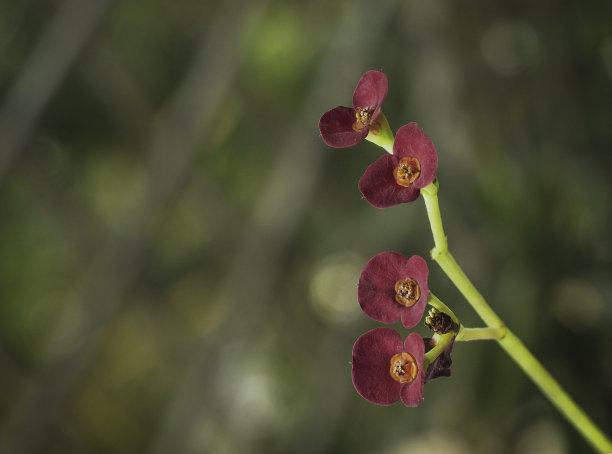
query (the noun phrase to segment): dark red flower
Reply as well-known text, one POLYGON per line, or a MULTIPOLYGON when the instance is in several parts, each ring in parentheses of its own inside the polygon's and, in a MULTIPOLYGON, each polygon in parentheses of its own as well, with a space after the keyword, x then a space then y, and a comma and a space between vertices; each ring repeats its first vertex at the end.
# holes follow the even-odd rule
POLYGON ((401 127, 397 132, 393 146, 393 154, 383 156, 368 167, 359 182, 359 188, 366 200, 376 208, 385 208, 402 203, 410 202, 418 198, 421 189, 433 182, 437 168, 437 152, 432 142, 414 122, 401 127))
POLYGON ((428 266, 423 258, 416 255, 409 259, 401 254, 393 252, 383 252, 370 259, 361 272, 358 287, 358 300, 362 309, 367 315, 375 320, 385 323, 395 323, 401 318, 403 326, 407 328, 412 328, 421 320, 427 301, 429 291, 428 286, 428 266))
POLYGON ((403 343, 401 337, 394 329, 382 327, 367 332, 358 338, 353 347, 352 360, 352 381, 358 393, 367 400, 378 405, 390 405, 400 400, 407 406, 416 407, 422 402, 423 398, 424 373, 423 369, 424 349, 423 339, 416 333, 410 334, 403 343))
POLYGON ((379 117, 384 117, 381 113, 381 105, 387 94, 388 83, 385 74, 379 71, 368 71, 361 77, 353 94, 353 108, 340 106, 324 113, 319 122, 319 129, 324 142, 331 147, 342 148, 354 145, 366 138, 371 128, 377 128, 379 117))

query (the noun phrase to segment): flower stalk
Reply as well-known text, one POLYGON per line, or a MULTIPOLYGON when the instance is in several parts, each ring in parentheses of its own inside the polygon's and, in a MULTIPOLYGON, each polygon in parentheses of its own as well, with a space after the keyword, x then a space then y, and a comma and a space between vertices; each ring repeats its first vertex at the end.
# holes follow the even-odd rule
POLYGON ((435 346, 425 354, 423 366, 426 371, 432 363, 439 357, 450 344, 453 340, 455 334, 451 332, 452 333, 442 334, 444 335, 434 334, 432 338, 435 342, 435 346))
POLYGON ((381 111, 377 118, 371 126, 368 134, 366 137, 367 140, 383 148, 388 154, 393 154, 393 149, 394 137, 387 119, 381 111))
POLYGON ((387 77, 380 71, 368 71, 361 77, 353 94, 352 107, 339 106, 324 113, 319 122, 319 130, 324 143, 335 148, 345 148, 367 140, 385 149, 388 154, 380 157, 366 169, 358 184, 361 194, 374 207, 382 209, 414 201, 423 193, 434 242, 431 255, 485 323, 484 328, 465 328, 446 305, 429 291, 427 263, 419 256, 408 258, 393 252, 379 253, 367 263, 360 276, 358 288, 358 302, 366 315, 382 323, 394 323, 401 319, 403 327, 413 328, 423 316, 426 303, 431 306, 424 324, 434 332, 432 338, 423 338, 412 332, 403 344, 400 334, 389 328, 377 328, 366 333, 357 340, 353 349, 352 375, 355 388, 362 397, 378 405, 390 405, 400 400, 408 407, 418 406, 423 401, 423 384, 437 377, 450 376, 452 361, 451 354, 455 341, 495 340, 567 419, 596 450, 604 454, 612 454, 612 444, 606 436, 575 403, 533 355, 507 327, 472 283, 450 253, 442 222, 437 194, 439 187, 436 177, 439 156, 430 138, 413 122, 398 128, 395 138, 381 109, 388 87, 387 77))
POLYGON ((506 336, 507 332, 507 328, 466 328, 461 326, 458 334, 455 340, 458 341, 490 340, 499 340, 506 336))
POLYGON ((455 285, 473 307, 478 314, 489 327, 496 327, 500 328, 505 326, 503 322, 486 302, 483 297, 474 286, 453 258, 448 249, 447 239, 444 233, 438 201, 438 182, 436 178, 433 183, 421 190, 425 203, 434 239, 435 246, 430 253, 432 257, 441 267, 455 285))
POLYGON ((449 252, 447 239, 444 233, 438 200, 438 183, 437 180, 421 190, 424 198, 435 245, 430 254, 486 324, 489 330, 461 328, 456 340, 471 340, 491 338, 495 339, 506 352, 538 387, 551 402, 597 451, 603 454, 612 454, 612 443, 606 436, 571 398, 528 349, 524 345, 516 335, 509 330, 474 286, 449 252), (482 337, 490 335, 494 337, 482 337))

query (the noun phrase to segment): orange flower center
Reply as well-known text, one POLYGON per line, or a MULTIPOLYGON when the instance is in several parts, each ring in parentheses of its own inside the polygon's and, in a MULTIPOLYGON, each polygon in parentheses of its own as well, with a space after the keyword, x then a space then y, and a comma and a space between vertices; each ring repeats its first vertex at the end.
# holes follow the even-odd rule
POLYGON ((410 353, 402 352, 393 356, 390 361, 390 373, 393 379, 403 384, 414 381, 418 373, 418 366, 416 360, 410 353))
POLYGON ((416 304, 420 297, 420 289, 417 281, 413 279, 409 278, 404 279, 400 280, 395 283, 395 300, 400 304, 406 307, 411 307, 416 304))
POLYGON ((405 157, 400 160, 398 167, 394 168, 394 176, 397 184, 406 187, 410 187, 415 180, 420 176, 421 171, 421 167, 420 163, 418 159, 413 157, 405 157))
POLYGON ((356 120, 352 126, 355 131, 359 131, 366 127, 370 125, 371 118, 375 110, 375 107, 359 107, 355 109, 356 113, 356 120))

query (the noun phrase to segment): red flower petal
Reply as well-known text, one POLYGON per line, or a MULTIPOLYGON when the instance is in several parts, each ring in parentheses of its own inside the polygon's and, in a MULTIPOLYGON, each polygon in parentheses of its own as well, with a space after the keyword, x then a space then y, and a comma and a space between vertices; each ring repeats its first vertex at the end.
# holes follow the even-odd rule
POLYGON ((434 180, 437 169, 437 165, 438 161, 436 149, 432 142, 417 125, 418 124, 413 122, 403 126, 397 131, 393 147, 393 152, 398 160, 404 157, 414 157, 419 160, 421 167, 421 172, 419 177, 413 182, 412 186, 419 189, 427 186, 434 180))
POLYGON ((400 275, 401 271, 405 267, 407 259, 403 255, 392 252, 383 252, 375 256, 369 260, 361 272, 358 285, 358 301, 364 313, 373 319, 385 323, 393 323, 399 320, 403 309, 406 309, 395 301, 395 283, 406 276, 400 275))
MULTIPOLYGON (((399 400, 402 384, 392 378, 390 372, 390 360, 394 355, 403 351, 403 345, 401 337, 394 329, 381 327, 371 330, 360 336, 354 344, 352 359, 352 380, 355 388, 360 395, 370 402, 380 405, 391 405, 399 400)), ((422 365, 422 353, 419 365, 419 378, 422 365)))
POLYGON ((391 252, 383 252, 370 259, 364 267, 360 275, 358 287, 358 301, 364 313, 373 319, 385 323, 393 323, 401 318, 403 326, 409 329, 417 325, 423 315, 427 300, 429 290, 427 281, 428 273, 428 268, 424 259, 419 256, 414 256, 409 259, 399 253, 391 252), (419 285, 420 298, 414 305, 409 307, 403 306, 396 301, 396 293, 395 286, 396 282, 406 278, 415 279, 419 285))
POLYGON ((398 271, 402 278, 409 277, 416 280, 419 283, 420 297, 415 306, 403 308, 401 315, 402 323, 404 327, 409 329, 417 325, 422 318, 427 301, 429 291, 428 286, 428 267, 426 261, 420 256, 415 255, 404 262, 402 267, 398 271))
POLYGON ((337 148, 349 147, 360 142, 368 135, 369 127, 366 127, 358 132, 353 129, 353 125, 356 121, 356 117, 354 109, 347 107, 340 106, 324 113, 319 122, 319 130, 324 142, 329 146, 337 148))
POLYGON ((378 114, 381 105, 386 96, 388 88, 388 83, 386 75, 379 71, 367 71, 360 79, 354 92, 353 99, 353 105, 355 108, 360 107, 376 107, 376 110, 373 116, 374 119, 378 114))
POLYGON ((414 184, 408 187, 398 185, 393 174, 395 168, 398 164, 397 157, 390 155, 384 155, 368 167, 360 180, 358 185, 362 194, 370 204, 377 208, 387 208, 401 203, 405 203, 413 201, 417 199, 420 193, 414 184))
POLYGON ((406 339, 404 346, 404 351, 411 354, 416 360, 419 370, 417 376, 413 382, 403 385, 401 392, 401 399, 404 404, 409 407, 416 407, 422 402, 424 393, 423 394, 424 376, 423 366, 424 354, 424 343, 422 338, 416 333, 411 333, 406 339))

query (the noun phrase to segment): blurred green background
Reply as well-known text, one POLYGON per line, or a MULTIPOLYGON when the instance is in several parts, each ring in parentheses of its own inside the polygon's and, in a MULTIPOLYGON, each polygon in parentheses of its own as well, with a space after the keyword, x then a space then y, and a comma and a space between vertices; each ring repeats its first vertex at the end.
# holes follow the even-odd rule
MULTIPOLYGON (((612 5, 605 1, 583 2, 387 1, 197 1, 28 0, 0 4, 0 453, 24 453, 484 453, 558 454, 590 452, 586 444, 494 342, 456 345, 452 377, 429 382, 420 408, 376 407, 358 396, 351 383, 349 362, 353 343, 360 334, 379 325, 362 314, 356 301, 356 282, 362 266, 374 254, 387 250, 426 256, 433 245, 422 201, 379 211, 360 199, 358 177, 383 151, 366 142, 342 151, 325 147, 316 128, 320 114, 338 105, 349 105, 358 78, 368 69, 382 69, 389 78, 389 93, 383 107, 393 129, 416 120, 438 147, 440 202, 451 251, 491 304, 606 433, 612 434, 612 184, 612 5)), ((429 286, 470 326, 481 322, 432 261, 429 286)))

